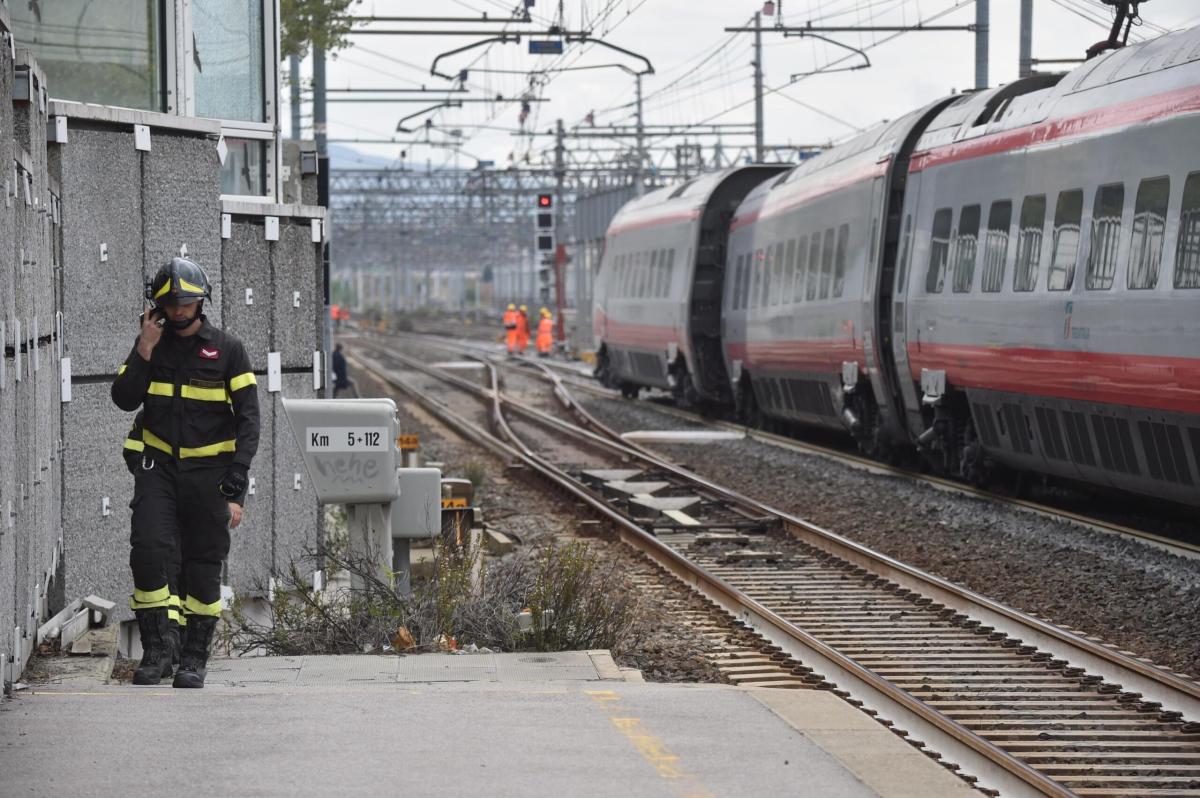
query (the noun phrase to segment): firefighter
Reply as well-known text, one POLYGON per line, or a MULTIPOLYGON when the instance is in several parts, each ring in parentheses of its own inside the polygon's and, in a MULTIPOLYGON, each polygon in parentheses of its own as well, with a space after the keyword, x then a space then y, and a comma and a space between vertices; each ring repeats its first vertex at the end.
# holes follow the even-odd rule
POLYGON ((546 357, 550 355, 553 344, 553 331, 554 323, 552 314, 544 306, 540 311, 540 319, 537 330, 536 345, 540 357, 546 357))
POLYGON ((521 305, 519 309, 517 324, 517 349, 523 355, 528 346, 530 337, 530 328, 528 316, 528 309, 526 305, 521 305))
POLYGON ((509 355, 514 354, 517 348, 518 334, 518 314, 515 304, 509 303, 502 319, 505 335, 507 351, 509 355))
POLYGON ((201 266, 177 257, 160 269, 147 287, 146 296, 153 304, 141 317, 141 331, 111 387, 114 404, 129 413, 142 408, 140 461, 136 469, 132 509, 130 562, 134 586, 130 604, 137 618, 144 652, 133 678, 134 684, 155 684, 172 673, 170 620, 173 556, 180 559, 180 620, 186 627, 174 688, 203 688, 210 645, 221 610, 220 574, 230 546, 230 529, 240 525, 250 466, 259 442, 259 413, 256 380, 242 342, 210 324, 203 313, 203 302, 211 297, 210 283, 201 266))

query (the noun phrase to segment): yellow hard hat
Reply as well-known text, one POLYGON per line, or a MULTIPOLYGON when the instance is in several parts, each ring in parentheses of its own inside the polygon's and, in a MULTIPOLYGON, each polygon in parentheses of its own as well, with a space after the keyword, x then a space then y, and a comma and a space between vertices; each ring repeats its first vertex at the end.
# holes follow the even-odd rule
POLYGON ((540 310, 539 312, 543 314, 545 314, 549 312, 546 307, 543 306, 540 310))
POLYGON ((520 310, 523 312, 527 311, 527 306, 523 304, 520 306, 520 310))
POLYGON ((507 307, 507 310, 515 310, 516 308, 515 304, 511 303, 509 303, 507 307))

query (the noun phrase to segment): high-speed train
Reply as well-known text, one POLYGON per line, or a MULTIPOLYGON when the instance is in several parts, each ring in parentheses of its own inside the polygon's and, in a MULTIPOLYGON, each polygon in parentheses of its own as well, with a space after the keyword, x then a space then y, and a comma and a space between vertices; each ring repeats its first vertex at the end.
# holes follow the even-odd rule
POLYGON ((682 402, 735 408, 745 420, 772 419, 844 430, 875 455, 915 450, 943 471, 981 482, 1000 466, 1200 505, 1200 131, 1200 33, 1200 27, 1113 51, 1066 74, 1026 78, 997 89, 943 98, 786 170, 762 165, 733 168, 648 194, 623 206, 610 226, 596 286, 595 332, 598 377, 631 395, 644 385, 668 389, 682 402))

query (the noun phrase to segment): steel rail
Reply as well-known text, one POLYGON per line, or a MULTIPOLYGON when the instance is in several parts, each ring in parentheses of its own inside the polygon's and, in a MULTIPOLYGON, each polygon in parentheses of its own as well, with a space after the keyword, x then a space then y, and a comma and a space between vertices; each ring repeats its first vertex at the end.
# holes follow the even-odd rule
MULTIPOLYGON (((1042 516, 1071 522, 1098 532, 1130 538, 1180 557, 1200 560, 1200 545, 1191 543, 1030 500, 1008 496, 944 477, 919 472, 885 463, 863 456, 720 419, 709 418, 673 406, 654 403, 655 410, 681 419, 715 428, 741 432, 749 438, 778 447, 816 455, 874 473, 902 477, 924 483, 944 491, 1015 506, 1042 516)), ((418 333, 392 333, 393 336, 476 356, 484 355, 503 365, 510 365, 490 350, 461 341, 432 340, 418 333)), ((613 391, 584 381, 581 375, 565 369, 571 386, 603 398, 615 398, 613 391)), ((514 368, 534 364, 548 372, 556 365, 518 359, 511 364, 514 368)))
MULTIPOLYGON (((733 504, 751 507, 759 505, 663 461, 536 410, 519 406, 504 396, 494 364, 488 363, 490 390, 404 355, 387 351, 387 356, 408 367, 474 394, 491 403, 491 419, 510 442, 505 443, 406 384, 376 361, 363 361, 371 371, 418 402, 437 417, 493 451, 525 464, 560 490, 589 506, 612 525, 620 539, 649 555, 672 574, 719 604, 723 609, 747 623, 797 659, 814 668, 885 719, 922 738, 923 743, 944 756, 948 756, 978 780, 981 786, 1008 795, 1070 796, 1074 793, 1029 765, 790 622, 756 600, 681 555, 617 511, 581 483, 534 452, 515 435, 504 416, 506 408, 530 420, 577 437, 666 470, 723 495, 733 504)), ((801 520, 780 514, 782 520, 803 524, 801 520)), ((906 568, 888 557, 882 560, 906 568)))

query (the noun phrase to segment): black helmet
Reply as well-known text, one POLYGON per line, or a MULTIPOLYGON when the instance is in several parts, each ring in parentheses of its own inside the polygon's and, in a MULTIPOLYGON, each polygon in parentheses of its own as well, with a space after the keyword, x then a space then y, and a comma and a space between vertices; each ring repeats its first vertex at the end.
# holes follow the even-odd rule
POLYGON ((174 304, 191 304, 211 297, 211 289, 209 281, 203 269, 193 261, 177 257, 161 267, 146 289, 146 298, 159 306, 174 304))

